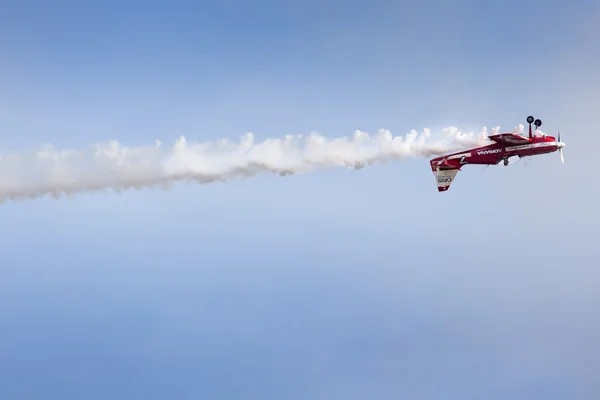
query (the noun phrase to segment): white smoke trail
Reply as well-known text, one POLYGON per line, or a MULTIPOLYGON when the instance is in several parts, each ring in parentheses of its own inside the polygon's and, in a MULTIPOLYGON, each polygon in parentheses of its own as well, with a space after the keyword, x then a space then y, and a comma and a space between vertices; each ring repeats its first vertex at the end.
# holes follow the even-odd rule
POLYGON ((256 143, 252 133, 247 133, 236 143, 226 139, 214 142, 188 143, 184 137, 180 137, 172 148, 165 148, 158 140, 155 146, 141 147, 126 147, 113 140, 106 145, 98 145, 87 151, 69 150, 57 150, 51 147, 29 154, 0 154, 0 203, 8 199, 15 200, 49 195, 56 198, 65 195, 111 189, 116 191, 157 186, 167 189, 173 183, 186 180, 204 183, 248 177, 264 172, 286 175, 336 167, 361 168, 367 165, 412 157, 428 157, 451 151, 484 144, 487 134, 485 127, 480 134, 464 133, 453 127, 442 129, 441 139, 433 140, 429 128, 420 134, 414 130, 404 136, 393 136, 390 131, 381 130, 373 137, 363 131, 356 131, 353 136, 329 139, 315 133, 308 135, 289 135, 281 139, 271 139, 256 143))

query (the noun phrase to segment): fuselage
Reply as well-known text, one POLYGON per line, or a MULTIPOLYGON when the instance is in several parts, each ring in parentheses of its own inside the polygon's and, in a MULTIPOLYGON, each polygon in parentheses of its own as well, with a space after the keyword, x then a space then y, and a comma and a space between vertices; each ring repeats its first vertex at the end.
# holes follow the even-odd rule
POLYGON ((479 147, 460 152, 438 157, 431 160, 431 164, 432 170, 438 169, 457 168, 470 164, 481 165, 494 165, 515 156, 520 157, 532 156, 555 152, 564 146, 564 143, 557 141, 555 137, 551 136, 539 136, 530 138, 524 137, 522 139, 528 139, 528 143, 511 144, 495 142, 489 145, 479 147))

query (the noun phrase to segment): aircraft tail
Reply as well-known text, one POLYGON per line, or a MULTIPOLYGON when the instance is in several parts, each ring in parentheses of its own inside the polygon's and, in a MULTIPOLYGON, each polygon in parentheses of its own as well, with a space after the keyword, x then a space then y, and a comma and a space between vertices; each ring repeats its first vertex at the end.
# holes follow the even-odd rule
POLYGON ((454 180, 459 170, 460 169, 444 169, 440 170, 434 170, 433 172, 436 179, 436 182, 439 192, 447 191, 454 180))

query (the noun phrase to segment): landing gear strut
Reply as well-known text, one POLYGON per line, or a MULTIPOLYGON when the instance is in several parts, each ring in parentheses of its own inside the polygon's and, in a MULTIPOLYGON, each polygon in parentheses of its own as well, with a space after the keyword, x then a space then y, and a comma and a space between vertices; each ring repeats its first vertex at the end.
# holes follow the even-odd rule
POLYGON ((509 162, 508 158, 504 158, 503 160, 504 164, 504 166, 508 166, 509 162))

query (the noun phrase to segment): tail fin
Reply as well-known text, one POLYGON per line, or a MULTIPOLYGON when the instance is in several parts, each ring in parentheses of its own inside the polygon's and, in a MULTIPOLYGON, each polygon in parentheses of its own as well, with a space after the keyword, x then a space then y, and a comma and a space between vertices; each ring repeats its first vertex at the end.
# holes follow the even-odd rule
POLYGON ((450 169, 434 170, 433 172, 435 176, 438 189, 439 192, 447 191, 454 180, 459 170, 460 169, 454 168, 455 169, 450 169))

